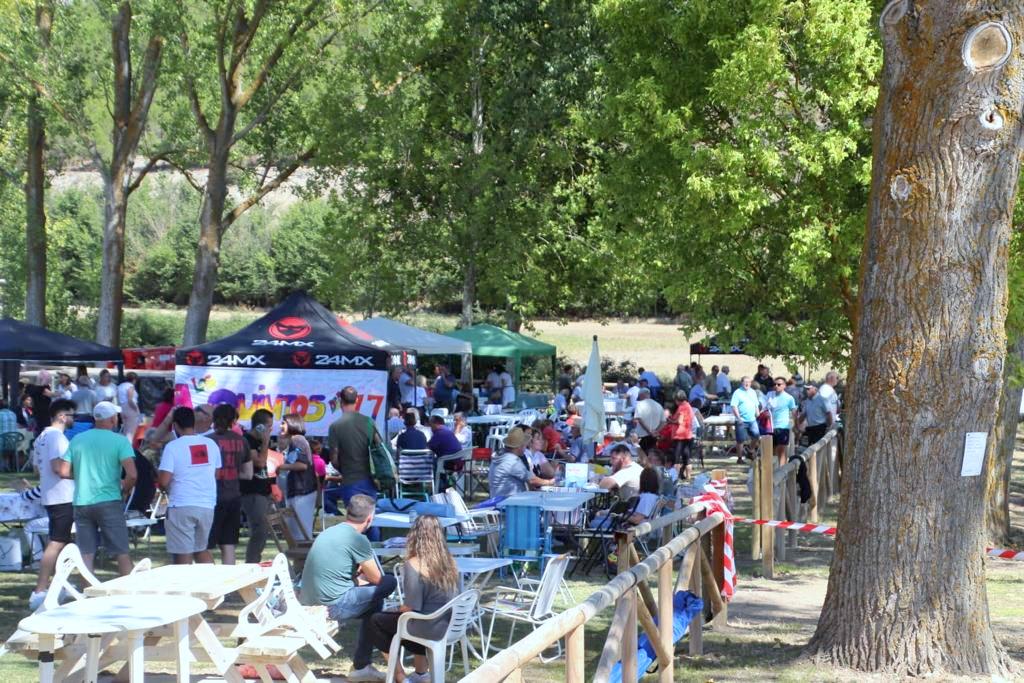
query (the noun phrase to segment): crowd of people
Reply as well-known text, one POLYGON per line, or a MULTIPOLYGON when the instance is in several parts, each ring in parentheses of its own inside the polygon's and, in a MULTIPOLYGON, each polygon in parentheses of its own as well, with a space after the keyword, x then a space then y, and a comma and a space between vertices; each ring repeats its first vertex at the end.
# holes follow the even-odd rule
MULTIPOLYGON (((387 656, 399 613, 383 611, 383 600, 396 590, 396 579, 380 571, 369 542, 378 492, 371 476, 369 447, 388 440, 397 450, 428 450, 440 458, 473 446, 474 435, 463 413, 426 415, 419 391, 425 387, 407 370, 391 374, 401 392, 397 405, 390 406, 384 434, 357 409, 358 395, 352 386, 339 392, 342 414, 330 427, 326 439, 307 438, 302 416, 285 413, 277 424, 271 411, 255 410, 245 431, 233 405, 174 406, 173 390, 164 395, 142 440, 135 439, 141 418, 136 377, 131 373, 118 385, 105 369, 94 380, 83 367, 74 378, 42 370, 23 392, 16 412, 0 405, 0 432, 18 427, 34 435, 33 460, 41 481, 32 491, 46 509, 50 531, 29 605, 34 610, 45 598, 60 550, 74 539, 90 569, 100 546, 114 559, 121 575, 131 571, 125 504, 143 513, 159 490, 166 492, 165 546, 174 563, 213 562, 216 552, 224 564, 234 564, 243 520, 249 531, 245 562, 260 562, 268 539, 268 515, 282 504, 294 511, 288 522, 303 527, 295 536, 312 537, 316 494, 326 485, 324 509, 345 507, 346 520, 316 536, 300 581, 300 600, 326 606, 332 618, 361 620, 350 680, 383 680, 384 675, 370 664, 374 647, 387 656)), ((781 458, 794 429, 814 442, 836 421, 838 415, 837 376, 831 372, 820 386, 805 385, 799 375, 776 378, 762 365, 755 377, 741 377, 734 387, 727 367, 713 367, 707 375, 698 364, 680 367, 672 382, 661 382, 654 373, 641 369, 637 377, 617 383, 608 394, 625 402, 630 418, 622 431, 609 433, 604 444, 584 443, 579 404, 581 382, 564 369, 550 411, 508 431, 488 470, 489 496, 499 497, 561 483, 563 463, 600 461, 608 463, 608 473, 592 481, 625 503, 625 519, 636 524, 652 515, 661 496, 692 475, 695 445, 706 418, 718 412, 732 413, 740 446, 769 429, 781 458)), ((408 535, 402 610, 433 611, 461 590, 459 577, 436 517, 418 516, 408 535)), ((457 409, 460 392, 448 366, 438 365, 431 403, 457 409)), ((490 386, 502 402, 512 385, 502 367, 495 366, 490 386)), ((427 680, 427 659, 411 642, 415 666, 409 680, 427 680)), ((438 632, 444 625, 424 623, 424 633, 438 632)), ((602 524, 606 518, 599 515, 591 524, 602 524)))

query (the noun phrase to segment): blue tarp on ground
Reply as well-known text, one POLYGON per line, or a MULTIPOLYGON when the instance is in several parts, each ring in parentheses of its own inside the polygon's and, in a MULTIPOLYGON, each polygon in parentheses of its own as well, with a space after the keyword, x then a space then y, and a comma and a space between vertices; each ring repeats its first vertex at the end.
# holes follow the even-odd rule
MULTIPOLYGON (((689 624, 693 617, 703 611, 704 605, 702 600, 689 591, 679 591, 674 595, 673 602, 674 608, 673 643, 677 642, 687 633, 689 624)), ((653 646, 645 632, 640 637, 638 643, 637 669, 640 676, 643 676, 648 667, 657 659, 653 646)), ((609 683, 622 683, 622 666, 620 660, 613 667, 609 677, 609 683)), ((654 623, 659 623, 657 618, 654 623)))

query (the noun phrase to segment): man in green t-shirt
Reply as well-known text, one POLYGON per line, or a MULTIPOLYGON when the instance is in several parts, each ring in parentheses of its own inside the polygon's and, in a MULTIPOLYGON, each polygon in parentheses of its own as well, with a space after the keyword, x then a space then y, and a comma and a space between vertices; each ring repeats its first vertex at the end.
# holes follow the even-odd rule
POLYGON ((322 532, 315 540, 306 560, 303 572, 300 600, 305 605, 327 605, 330 618, 338 621, 359 618, 361 622, 353 659, 353 671, 346 677, 351 681, 384 681, 386 675, 371 665, 372 646, 368 629, 371 616, 382 611, 384 599, 396 590, 397 582, 394 576, 383 574, 374 557, 370 543, 364 533, 371 525, 375 508, 375 499, 358 493, 352 497, 346 507, 346 521, 322 532))
POLYGON ((122 410, 112 403, 105 401, 95 404, 92 413, 95 423, 94 428, 75 436, 70 442, 68 449, 62 457, 61 476, 76 481, 73 501, 77 543, 86 566, 92 571, 94 558, 102 534, 103 546, 116 557, 119 574, 126 575, 133 569, 129 553, 129 539, 124 512, 123 496, 133 490, 137 477, 133 451, 129 439, 116 432, 117 416, 122 410), (123 467, 126 476, 120 476, 123 467))

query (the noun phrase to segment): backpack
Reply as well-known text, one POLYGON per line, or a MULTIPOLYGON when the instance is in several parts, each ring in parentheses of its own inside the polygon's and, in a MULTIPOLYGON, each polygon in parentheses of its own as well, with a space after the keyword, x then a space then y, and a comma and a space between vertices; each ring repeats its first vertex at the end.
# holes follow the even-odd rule
POLYGON ((385 442, 377 437, 376 430, 372 419, 367 417, 368 449, 370 471, 371 477, 378 491, 383 492, 389 492, 394 490, 396 483, 396 473, 397 469, 393 456, 385 442))

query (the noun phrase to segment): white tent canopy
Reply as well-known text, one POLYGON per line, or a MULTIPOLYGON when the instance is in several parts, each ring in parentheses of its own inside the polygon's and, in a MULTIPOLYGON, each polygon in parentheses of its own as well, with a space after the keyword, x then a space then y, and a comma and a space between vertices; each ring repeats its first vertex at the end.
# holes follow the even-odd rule
POLYGON ((377 338, 399 347, 414 349, 418 355, 460 355, 473 353, 470 342, 416 328, 387 318, 374 317, 353 323, 354 326, 377 338))

